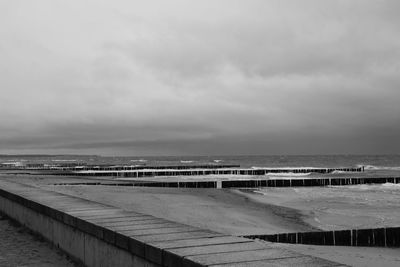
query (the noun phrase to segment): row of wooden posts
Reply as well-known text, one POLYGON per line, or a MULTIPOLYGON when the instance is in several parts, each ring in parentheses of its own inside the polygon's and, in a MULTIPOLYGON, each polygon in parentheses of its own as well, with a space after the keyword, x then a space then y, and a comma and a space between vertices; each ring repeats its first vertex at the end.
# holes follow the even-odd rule
POLYGON ((60 183, 56 185, 93 185, 116 186, 127 186, 150 187, 160 187, 183 188, 247 188, 270 187, 302 187, 325 186, 343 186, 348 185, 369 184, 400 183, 400 177, 385 177, 373 178, 369 177, 367 178, 320 178, 298 179, 270 179, 236 180, 200 181, 191 181, 157 182, 151 181, 117 182, 112 182, 108 181, 104 182, 93 182, 71 183, 60 183))
POLYGON ((216 175, 236 175, 259 176, 270 174, 294 173, 297 174, 312 173, 325 174, 337 171, 344 172, 364 172, 364 167, 350 168, 274 168, 247 169, 239 168, 207 168, 197 167, 199 168, 169 169, 151 169, 151 168, 121 171, 112 170, 114 171, 102 170, 78 171, 65 171, 53 172, 50 174, 59 175, 79 176, 126 177, 138 178, 145 177, 168 176, 193 176, 216 175))
POLYGON ((318 245, 341 246, 365 246, 388 247, 400 247, 400 227, 389 227, 387 228, 359 229, 346 230, 326 231, 290 233, 284 233, 269 235, 248 235, 243 237, 254 239, 259 239, 274 242, 285 243, 318 245))

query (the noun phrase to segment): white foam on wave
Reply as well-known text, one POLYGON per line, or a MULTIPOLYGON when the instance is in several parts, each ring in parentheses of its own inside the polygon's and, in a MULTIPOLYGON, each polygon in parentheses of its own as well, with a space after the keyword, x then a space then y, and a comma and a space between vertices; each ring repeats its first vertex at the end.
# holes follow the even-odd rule
POLYGON ((75 162, 78 160, 74 159, 54 159, 50 161, 54 162, 75 162))
POLYGON ((252 166, 251 169, 257 170, 261 169, 261 170, 265 169, 274 170, 309 170, 320 169, 324 169, 326 168, 310 167, 266 167, 252 166))
POLYGON ((265 175, 270 176, 288 177, 301 177, 311 175, 311 173, 299 173, 288 172, 284 173, 268 173, 265 175))
POLYGON ((400 171, 400 166, 383 166, 367 165, 358 165, 358 167, 364 167, 364 170, 395 170, 400 171))
POLYGON ((354 190, 364 191, 373 190, 375 191, 380 190, 387 190, 389 189, 400 190, 400 184, 390 183, 385 183, 381 184, 362 184, 358 185, 340 186, 333 186, 331 187, 340 188, 346 188, 354 190))
POLYGON ((380 186, 387 188, 400 189, 400 184, 390 183, 385 183, 380 186))
POLYGON ((129 161, 133 162, 147 162, 147 160, 143 159, 136 159, 132 160, 129 161))
POLYGON ((195 161, 189 160, 182 160, 179 162, 184 163, 192 163, 195 161))
POLYGON ((18 161, 13 161, 11 162, 4 162, 1 164, 5 165, 20 166, 24 165, 23 164, 22 162, 18 161))
POLYGON ((342 171, 336 170, 332 172, 332 174, 336 174, 349 173, 349 171, 342 171))
POLYGON ((216 159, 212 161, 214 161, 214 162, 218 163, 223 161, 224 160, 216 159))

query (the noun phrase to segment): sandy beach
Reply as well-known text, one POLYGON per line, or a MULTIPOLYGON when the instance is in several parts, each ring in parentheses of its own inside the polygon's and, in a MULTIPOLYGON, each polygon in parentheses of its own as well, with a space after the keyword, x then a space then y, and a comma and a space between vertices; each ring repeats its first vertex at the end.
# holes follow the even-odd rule
POLYGON ((265 188, 253 190, 238 190, 237 192, 251 199, 256 202, 276 205, 282 207, 289 208, 302 212, 304 223, 323 230, 359 229, 363 228, 396 227, 400 225, 400 218, 396 211, 400 209, 400 185, 387 183, 378 185, 365 185, 322 187, 276 188, 265 188))
POLYGON ((164 188, 140 188, 97 186, 57 186, 50 189, 63 193, 81 197, 95 201, 112 205, 128 210, 133 210, 195 226, 233 235, 260 234, 293 231, 309 231, 317 229, 303 222, 301 213, 291 208, 283 208, 272 205, 258 203, 250 200, 245 196, 239 195, 230 190, 222 190, 206 189, 202 190, 190 189, 164 188))
POLYGON ((38 236, 33 234, 26 228, 11 220, 7 217, 0 213, 0 266, 4 267, 27 266, 53 267, 57 266, 62 267, 74 267, 81 266, 74 262, 63 252, 42 239, 38 236))

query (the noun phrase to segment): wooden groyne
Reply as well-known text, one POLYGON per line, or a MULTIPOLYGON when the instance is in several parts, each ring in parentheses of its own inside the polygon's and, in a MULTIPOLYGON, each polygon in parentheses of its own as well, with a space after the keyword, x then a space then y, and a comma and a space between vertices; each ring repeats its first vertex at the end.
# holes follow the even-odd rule
POLYGON ((269 235, 248 235, 242 237, 253 239, 259 239, 271 242, 285 243, 318 245, 341 246, 361 246, 384 247, 400 247, 400 227, 389 227, 387 228, 360 229, 327 231, 309 232, 289 233, 284 233, 269 235))
POLYGON ((67 168, 61 167, 57 169, 63 170, 78 171, 76 172, 87 171, 119 171, 146 170, 150 169, 151 170, 161 170, 172 169, 177 170, 200 169, 218 169, 239 168, 241 165, 171 165, 157 166, 135 165, 123 165, 119 166, 103 165, 84 165, 86 166, 69 167, 67 168))
POLYGON ((254 187, 302 187, 325 186, 344 186, 348 185, 369 184, 397 183, 400 183, 400 177, 380 177, 376 178, 368 177, 356 178, 317 178, 295 179, 279 179, 257 180, 234 180, 222 181, 222 188, 245 187, 251 188, 254 187))
POLYGON ((268 174, 280 174, 287 173, 302 174, 311 173, 326 174, 334 172, 364 172, 364 167, 348 168, 259 168, 255 169, 251 168, 247 169, 231 167, 221 166, 217 168, 214 166, 208 166, 207 168, 203 168, 204 166, 189 167, 189 166, 172 167, 172 166, 167 167, 163 166, 162 168, 154 167, 155 168, 141 167, 138 169, 110 170, 102 169, 96 170, 92 169, 88 170, 60 171, 51 172, 46 174, 58 175, 79 176, 124 177, 140 178, 143 177, 170 176, 195 176, 218 175, 235 175, 258 176, 264 176, 268 174))
POLYGON ((299 179, 266 179, 238 180, 212 181, 184 181, 162 182, 147 181, 145 182, 108 182, 93 182, 71 183, 58 183, 54 185, 93 185, 116 186, 127 186, 150 187, 160 187, 183 188, 248 188, 271 187, 310 187, 333 186, 344 186, 348 185, 371 184, 400 183, 400 177, 381 177, 377 178, 321 178, 299 179))
POLYGON ((238 168, 241 166, 239 165, 206 164, 202 165, 157 165, 153 166, 141 165, 111 165, 107 164, 97 165, 71 164, 33 164, 19 165, 17 166, 0 164, 0 169, 16 169, 33 170, 56 171, 69 171, 73 172, 90 171, 114 171, 122 171, 143 170, 147 169, 154 170, 175 169, 173 170, 201 169, 219 169, 238 168))

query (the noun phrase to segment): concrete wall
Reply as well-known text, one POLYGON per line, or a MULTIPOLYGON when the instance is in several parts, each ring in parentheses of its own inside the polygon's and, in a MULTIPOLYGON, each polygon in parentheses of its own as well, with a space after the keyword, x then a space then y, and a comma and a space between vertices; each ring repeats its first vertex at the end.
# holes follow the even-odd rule
POLYGON ((138 266, 155 267, 160 265, 150 262, 127 251, 110 244, 78 229, 56 220, 8 199, 0 195, 0 210, 7 215, 43 237, 64 251, 75 260, 82 263, 87 266, 138 266))

